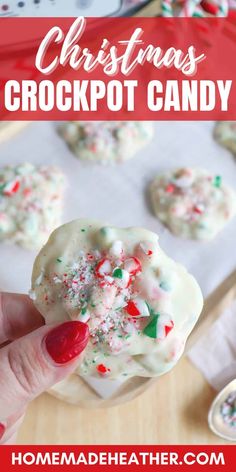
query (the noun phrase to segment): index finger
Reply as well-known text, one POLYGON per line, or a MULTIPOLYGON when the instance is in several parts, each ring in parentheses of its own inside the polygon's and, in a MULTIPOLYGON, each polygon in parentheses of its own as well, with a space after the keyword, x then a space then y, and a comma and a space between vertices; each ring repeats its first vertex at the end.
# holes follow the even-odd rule
POLYGON ((44 324, 44 320, 43 318, 34 305, 32 301, 27 295, 3 292, 0 292, 0 344, 16 339, 36 329, 44 324))

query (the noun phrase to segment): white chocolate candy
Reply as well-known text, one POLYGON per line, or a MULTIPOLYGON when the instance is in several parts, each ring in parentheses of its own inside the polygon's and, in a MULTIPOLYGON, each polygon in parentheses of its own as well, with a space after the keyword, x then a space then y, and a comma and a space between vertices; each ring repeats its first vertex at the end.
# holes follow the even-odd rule
POLYGON ((153 126, 151 122, 119 121, 94 122, 72 121, 64 124, 60 130, 61 134, 75 155, 80 159, 89 161, 98 162, 105 164, 117 162, 122 162, 132 157, 144 146, 149 143, 153 135, 153 126))
POLYGON ((236 155, 236 122, 234 121, 227 121, 229 122, 220 121, 215 124, 214 133, 213 133, 216 140, 220 145, 224 147, 230 151, 235 155, 236 155))
POLYGON ((154 212, 155 214, 175 235, 190 239, 207 240, 213 239, 217 234, 236 213, 236 193, 222 182, 221 176, 213 176, 204 169, 188 168, 182 168, 166 172, 165 174, 156 176, 150 186, 150 194, 154 212))
POLYGON ((15 166, 7 166, 0 169, 0 241, 9 241, 20 245, 28 249, 39 249, 47 240, 51 232, 61 223, 62 201, 64 186, 64 176, 58 168, 51 166, 46 166, 36 167, 29 163, 25 163, 15 166))
POLYGON ((157 235, 147 230, 140 228, 119 229, 105 226, 99 222, 87 220, 76 220, 59 228, 53 232, 49 240, 36 259, 33 270, 31 295, 37 308, 45 318, 47 324, 58 323, 68 320, 80 320, 88 323, 90 331, 90 338, 76 371, 78 374, 115 379, 122 377, 142 376, 149 377, 160 375, 172 368, 182 354, 186 340, 201 313, 203 303, 201 291, 196 281, 184 268, 165 255, 158 243, 157 235))

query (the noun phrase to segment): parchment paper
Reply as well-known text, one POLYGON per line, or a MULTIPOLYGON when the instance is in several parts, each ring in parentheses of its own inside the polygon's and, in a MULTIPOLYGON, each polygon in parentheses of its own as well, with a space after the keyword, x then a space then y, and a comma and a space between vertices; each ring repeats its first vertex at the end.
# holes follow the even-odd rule
MULTIPOLYGON (((82 217, 98 219, 119 226, 143 226, 159 234, 161 246, 169 255, 184 265, 195 275, 206 297, 235 269, 236 263, 235 238, 236 232, 236 217, 213 242, 196 242, 179 239, 173 236, 152 214, 147 195, 147 188, 150 181, 156 173, 173 166, 204 166, 217 175, 221 174, 226 181, 236 188, 236 162, 229 152, 217 145, 212 138, 213 122, 155 122, 155 136, 152 142, 135 157, 122 165, 105 166, 86 164, 75 158, 57 132, 58 123, 37 122, 31 124, 16 136, 0 145, 1 165, 12 164, 28 161, 38 164, 55 164, 64 169, 68 183, 66 194, 63 222, 82 217)), ((32 253, 15 246, 1 243, 0 248, 0 288, 7 291, 24 292, 29 291, 32 266, 36 253, 32 253)), ((89 378, 88 383, 102 398, 109 398, 122 383, 89 378)))
MULTIPOLYGON (((230 153, 219 146, 212 138, 213 122, 155 122, 155 136, 152 142, 132 159, 122 165, 104 166, 84 163, 75 158, 57 132, 58 124, 46 122, 32 123, 20 133, 0 146, 1 165, 12 164, 28 161, 38 164, 55 164, 63 168, 68 180, 63 222, 82 217, 98 219, 119 226, 143 226, 159 234, 161 246, 171 257, 184 264, 197 279, 206 297, 235 269, 236 263, 235 238, 236 234, 236 217, 213 242, 202 242, 183 240, 173 236, 152 214, 146 189, 154 174, 167 168, 186 165, 204 167, 216 174, 220 174, 236 189, 236 161, 230 153)), ((32 253, 16 246, 0 243, 0 287, 4 290, 20 292, 27 292, 30 287, 30 281, 32 266, 36 253, 32 253)))

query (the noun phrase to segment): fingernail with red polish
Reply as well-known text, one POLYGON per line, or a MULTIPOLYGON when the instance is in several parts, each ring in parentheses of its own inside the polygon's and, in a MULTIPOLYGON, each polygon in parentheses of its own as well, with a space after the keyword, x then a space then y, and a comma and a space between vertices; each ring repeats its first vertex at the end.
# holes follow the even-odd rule
POLYGON ((3 423, 0 423, 0 440, 1 440, 5 432, 6 428, 3 423))
POLYGON ((51 358, 58 364, 64 364, 70 361, 78 356, 85 348, 87 344, 89 335, 89 329, 87 324, 77 321, 70 321, 62 324, 51 330, 46 336, 45 341, 46 348, 51 358))

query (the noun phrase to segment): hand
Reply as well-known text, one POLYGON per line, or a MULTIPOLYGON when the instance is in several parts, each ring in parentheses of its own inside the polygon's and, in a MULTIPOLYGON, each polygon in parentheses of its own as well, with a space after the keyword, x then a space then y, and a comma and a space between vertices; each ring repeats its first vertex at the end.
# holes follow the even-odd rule
POLYGON ((78 361, 78 357, 85 347, 88 341, 89 332, 87 324, 76 321, 70 321, 53 327, 44 325, 44 321, 28 296, 15 294, 3 293, 0 296, 0 390, 1 394, 0 407, 0 444, 9 444, 15 442, 18 428, 22 421, 28 403, 42 392, 73 372, 78 361))

